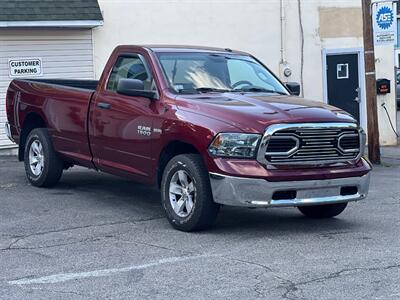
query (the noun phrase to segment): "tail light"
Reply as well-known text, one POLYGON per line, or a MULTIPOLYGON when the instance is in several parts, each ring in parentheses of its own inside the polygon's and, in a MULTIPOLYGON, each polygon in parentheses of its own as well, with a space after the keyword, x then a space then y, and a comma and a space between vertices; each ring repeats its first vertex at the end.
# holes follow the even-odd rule
POLYGON ((6 114, 8 117, 9 110, 10 94, 12 94, 8 91, 7 90, 6 97, 6 102, 5 100, 6 106, 6 114))
POLYGON ((12 91, 7 91, 6 96, 6 114, 8 118, 9 122, 12 116, 9 114, 12 114, 12 108, 14 104, 15 93, 12 91))

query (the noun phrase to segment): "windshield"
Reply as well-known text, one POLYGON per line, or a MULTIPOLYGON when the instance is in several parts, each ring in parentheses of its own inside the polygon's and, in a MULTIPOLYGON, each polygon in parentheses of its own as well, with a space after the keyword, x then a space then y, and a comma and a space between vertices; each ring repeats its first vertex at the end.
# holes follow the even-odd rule
POLYGON ((223 92, 264 92, 282 94, 287 95, 288 93, 284 87, 275 77, 272 73, 250 56, 233 54, 215 53, 158 53, 157 55, 169 84, 170 88, 177 93, 223 92))

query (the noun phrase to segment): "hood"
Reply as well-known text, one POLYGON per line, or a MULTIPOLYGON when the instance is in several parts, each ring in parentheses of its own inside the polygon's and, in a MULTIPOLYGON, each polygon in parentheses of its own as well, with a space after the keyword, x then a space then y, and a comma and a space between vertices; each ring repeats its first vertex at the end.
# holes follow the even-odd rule
POLYGON ((271 95, 256 93, 248 93, 244 94, 234 93, 184 95, 180 95, 175 99, 178 109, 204 115, 224 122, 239 128, 245 132, 253 132, 262 133, 270 125, 280 123, 296 123, 319 122, 347 122, 356 123, 355 119, 348 113, 338 108, 320 102, 308 100, 294 96, 271 95))

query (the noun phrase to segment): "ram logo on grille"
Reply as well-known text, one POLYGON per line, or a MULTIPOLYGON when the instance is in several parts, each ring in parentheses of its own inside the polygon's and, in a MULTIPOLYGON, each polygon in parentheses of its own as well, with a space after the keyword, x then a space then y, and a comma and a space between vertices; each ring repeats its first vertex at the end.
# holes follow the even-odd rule
POLYGON ((310 124, 284 124, 274 125, 268 128, 265 133, 258 157, 258 161, 269 164, 317 164, 341 162, 354 160, 358 158, 363 151, 364 136, 359 128, 355 124, 339 123, 312 123, 310 124))

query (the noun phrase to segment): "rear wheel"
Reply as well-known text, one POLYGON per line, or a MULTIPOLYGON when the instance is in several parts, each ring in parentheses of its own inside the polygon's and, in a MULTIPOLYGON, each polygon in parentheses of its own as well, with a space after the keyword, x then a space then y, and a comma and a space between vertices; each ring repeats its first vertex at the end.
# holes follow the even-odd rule
POLYGON ((24 153, 24 161, 26 174, 29 181, 32 185, 39 187, 51 187, 58 183, 62 174, 64 165, 62 160, 58 156, 53 147, 47 129, 39 128, 31 131, 28 136, 24 153))
POLYGON ((219 209, 219 205, 214 203, 207 171, 200 156, 196 154, 185 154, 174 157, 167 165, 164 172, 161 185, 162 203, 168 219, 172 226, 178 230, 187 231, 192 231, 204 229, 209 227, 214 223, 219 209))
POLYGON ((331 218, 336 216, 340 214, 344 211, 347 206, 347 203, 340 203, 336 204, 321 205, 313 206, 302 206, 298 207, 301 213, 308 217, 313 218, 331 218))

